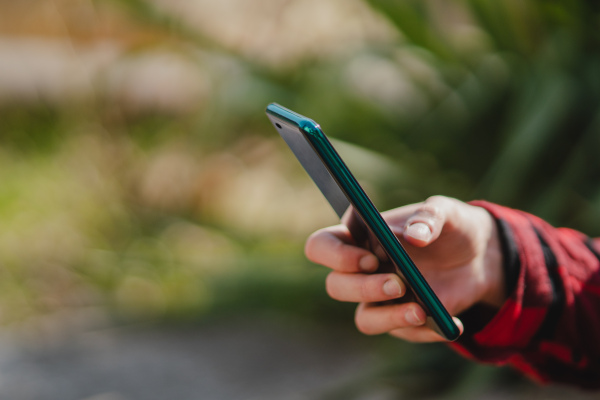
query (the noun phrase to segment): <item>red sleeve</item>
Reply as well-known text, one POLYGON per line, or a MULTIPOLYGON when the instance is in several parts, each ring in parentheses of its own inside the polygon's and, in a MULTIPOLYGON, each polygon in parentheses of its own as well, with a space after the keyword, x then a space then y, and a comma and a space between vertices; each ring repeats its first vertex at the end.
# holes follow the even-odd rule
POLYGON ((540 382, 564 382, 588 388, 600 388, 600 259, 598 253, 599 243, 574 230, 554 227, 532 215, 486 202, 479 201, 470 203, 485 208, 496 218, 503 240, 503 250, 508 292, 508 299, 501 309, 493 314, 479 305, 461 316, 465 325, 465 334, 452 346, 465 356, 484 362, 496 364, 510 364, 540 382))

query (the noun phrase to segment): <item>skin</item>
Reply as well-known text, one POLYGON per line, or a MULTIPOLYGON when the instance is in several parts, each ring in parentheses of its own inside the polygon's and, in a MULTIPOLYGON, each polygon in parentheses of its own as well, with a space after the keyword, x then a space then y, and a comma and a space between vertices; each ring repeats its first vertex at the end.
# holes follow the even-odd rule
MULTIPOLYGON (((421 203, 405 206, 381 213, 450 314, 456 316, 479 302, 498 308, 505 302, 504 277, 502 270, 502 258, 496 225, 490 214, 483 208, 469 205, 458 200, 441 196, 434 196, 421 203)), ((308 239, 304 250, 309 260, 332 269, 326 280, 327 293, 335 300, 358 303, 355 320, 358 330, 367 335, 387 333, 410 342, 424 342, 445 341, 442 337, 424 325, 426 316, 424 310, 414 302, 379 303, 402 298, 406 292, 406 285, 397 275, 384 273, 374 274, 378 266, 378 259, 370 252, 353 244, 353 240, 345 226, 338 225, 316 231, 308 239)), ((461 321, 454 316, 455 323, 463 330, 461 321)))

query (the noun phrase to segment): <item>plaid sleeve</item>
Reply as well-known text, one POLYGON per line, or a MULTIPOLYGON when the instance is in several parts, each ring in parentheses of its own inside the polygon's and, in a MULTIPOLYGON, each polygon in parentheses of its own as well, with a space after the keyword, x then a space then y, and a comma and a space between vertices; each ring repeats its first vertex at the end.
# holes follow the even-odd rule
POLYGON ((595 241, 576 231, 569 229, 552 227, 544 221, 530 214, 482 201, 477 201, 470 204, 485 207, 497 221, 503 248, 505 273, 508 299, 500 310, 490 310, 478 305, 460 316, 465 324, 465 334, 451 346, 464 355, 482 362, 497 364, 510 364, 539 382, 562 382, 588 388, 600 388, 600 257, 598 252, 600 242, 595 241))

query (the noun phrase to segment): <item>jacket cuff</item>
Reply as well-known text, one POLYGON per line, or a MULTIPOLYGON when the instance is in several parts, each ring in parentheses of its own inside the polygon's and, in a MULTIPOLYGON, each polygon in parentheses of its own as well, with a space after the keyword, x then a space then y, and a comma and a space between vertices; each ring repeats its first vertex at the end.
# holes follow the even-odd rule
POLYGON ((504 305, 497 311, 479 304, 460 316, 465 326, 465 332, 461 338, 451 345, 458 351, 468 357, 484 362, 502 364, 511 361, 511 358, 528 346, 544 322, 548 309, 553 301, 553 286, 548 274, 543 248, 538 235, 531 221, 531 216, 523 212, 483 201, 474 201, 469 204, 485 208, 497 222, 501 239, 507 299, 504 305))

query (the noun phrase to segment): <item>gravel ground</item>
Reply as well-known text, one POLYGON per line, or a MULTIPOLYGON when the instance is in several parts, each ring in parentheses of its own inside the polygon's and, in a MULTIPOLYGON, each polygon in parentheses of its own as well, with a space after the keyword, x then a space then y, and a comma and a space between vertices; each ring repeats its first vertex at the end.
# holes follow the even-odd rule
POLYGON ((307 329, 304 324, 260 318, 255 320, 233 319, 202 326, 182 328, 138 327, 101 329, 69 335, 43 344, 38 340, 20 340, 13 335, 0 343, 0 398, 19 400, 67 400, 74 399, 112 400, 205 399, 210 400, 263 399, 309 399, 351 379, 371 357, 368 352, 353 350, 351 339, 323 335, 318 329, 307 329))
MULTIPOLYGON (((376 354, 360 341, 354 332, 336 331, 303 323, 273 318, 235 318, 193 327, 168 328, 147 326, 96 329, 62 336, 57 340, 43 341, 9 335, 0 342, 0 399, 20 400, 161 400, 165 399, 240 400, 275 400, 326 399, 331 390, 349 385, 361 378, 364 365, 376 362, 376 354)), ((591 399, 600 397, 564 388, 539 388, 530 384, 500 392, 479 393, 479 398, 490 400, 525 399, 591 399)), ((360 400, 389 400, 398 398, 398 394, 385 387, 373 387, 358 396, 360 400)))

